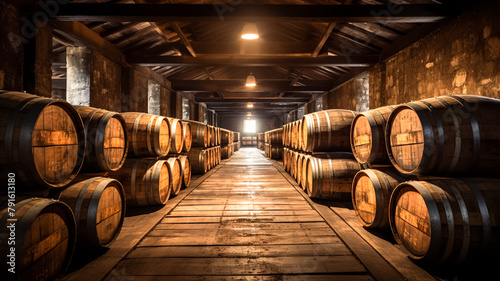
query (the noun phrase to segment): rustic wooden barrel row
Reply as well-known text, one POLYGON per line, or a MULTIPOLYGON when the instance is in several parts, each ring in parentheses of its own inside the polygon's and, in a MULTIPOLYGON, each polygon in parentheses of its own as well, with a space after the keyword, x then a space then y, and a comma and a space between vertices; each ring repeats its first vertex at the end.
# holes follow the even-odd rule
POLYGON ((67 204, 72 210, 74 214, 77 226, 77 246, 83 248, 89 247, 96 248, 103 248, 108 247, 115 241, 119 234, 123 223, 126 207, 124 190, 120 182, 115 179, 103 177, 95 177, 89 178, 84 176, 75 178, 75 183, 54 195, 55 198, 67 204))
MULTIPOLYGON (((0 211, 0 233, 3 245, 0 249, 0 256, 2 276, 10 275, 9 280, 52 280, 63 274, 69 266, 75 245, 77 235, 76 230, 75 218, 72 210, 66 203, 56 200, 41 198, 30 198, 18 202, 12 207, 13 211, 6 208, 0 211), (15 238, 15 251, 11 252, 11 247, 7 246, 8 238, 14 234, 15 238), (13 222, 9 220, 15 220, 15 229, 8 228, 13 222), (14 273, 8 272, 8 268, 16 267, 14 273)), ((7 199, 1 201, 7 202, 7 199)))
POLYGON ((489 178, 465 178, 461 179, 445 179, 422 181, 410 181, 402 183, 395 188, 390 199, 389 211, 390 225, 395 238, 409 257, 413 259, 441 263, 460 263, 478 259, 486 260, 497 256, 500 249, 500 180, 489 178))
POLYGON ((75 109, 67 102, 19 92, 0 91, 0 143, 2 143, 0 150, 0 178, 3 182, 7 182, 7 175, 12 172, 16 174, 18 191, 43 190, 66 186, 76 177, 83 165, 86 145, 84 127, 81 118, 75 109))
POLYGON ((129 143, 129 155, 137 157, 148 157, 165 156, 169 153, 171 145, 171 128, 170 123, 166 117, 138 112, 127 112, 125 113, 120 113, 123 117, 125 121, 127 130, 127 136, 129 143))
POLYGON ((127 159, 122 168, 118 171, 105 173, 104 176, 110 177, 118 180, 123 185, 126 201, 126 205, 132 207, 159 205, 164 205, 167 201, 173 191, 173 179, 171 167, 166 160, 148 159, 147 158, 137 159, 127 159))
POLYGON ((197 174, 203 174, 210 170, 221 162, 221 146, 217 146, 205 149, 197 147, 193 147, 189 153, 187 154, 190 160, 192 173, 197 174))
POLYGON ((425 174, 438 176, 464 174, 494 176, 500 176, 500 154, 497 149, 500 145, 500 100, 478 96, 444 96, 413 102, 398 106, 392 113, 387 121, 386 135, 387 151, 392 164, 401 172, 407 174, 425 174))
POLYGON ((301 127, 302 121, 303 120, 299 120, 286 124, 283 129, 282 142, 283 145, 297 150, 302 150, 302 142, 301 137, 299 133, 299 128, 301 127))
POLYGON ((357 161, 362 164, 390 164, 389 158, 387 154, 385 139, 385 130, 388 118, 395 108, 395 106, 386 106, 357 114, 352 123, 350 133, 350 142, 353 154, 357 161))
POLYGON ((116 171, 122 166, 126 158, 128 149, 128 144, 125 121, 123 117, 118 113, 86 106, 73 106, 80 115, 83 121, 86 137, 86 148, 85 159, 83 165, 84 172, 111 171, 116 171))

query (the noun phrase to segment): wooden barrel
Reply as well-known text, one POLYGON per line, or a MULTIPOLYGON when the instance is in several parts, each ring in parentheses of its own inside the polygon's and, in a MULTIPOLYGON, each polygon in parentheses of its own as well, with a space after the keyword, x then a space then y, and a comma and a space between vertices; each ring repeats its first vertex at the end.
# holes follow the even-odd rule
POLYGON ((269 132, 269 144, 273 145, 274 146, 282 146, 283 140, 282 141, 283 133, 283 128, 279 128, 269 132))
POLYGON ((280 144, 279 146, 275 145, 270 145, 269 148, 269 156, 271 159, 280 160, 283 158, 283 148, 280 144))
POLYGON ((500 247, 500 180, 487 178, 465 178, 463 179, 447 179, 424 181, 410 181, 400 184, 395 188, 391 197, 389 210, 390 226, 396 240, 411 258, 421 260, 433 262, 459 263, 481 259, 497 258, 500 247))
POLYGON ((177 157, 169 157, 166 161, 169 167, 170 167, 171 175, 171 189, 172 195, 178 195, 180 191, 182 186, 183 178, 181 163, 177 157))
POLYGON ((193 147, 187 155, 189 157, 191 166, 191 170, 193 174, 203 174, 207 172, 208 170, 206 158, 207 158, 206 152, 203 148, 199 147, 193 147))
POLYGON ((307 181, 307 160, 313 156, 307 154, 303 154, 303 158, 301 164, 302 165, 300 169, 301 173, 300 177, 300 181, 299 183, 303 190, 306 191, 307 181))
POLYGON ((301 153, 299 153, 297 158, 296 169, 296 180, 300 187, 302 175, 303 163, 304 158, 305 154, 301 153))
POLYGON ((183 120, 182 124, 183 128, 183 137, 184 143, 182 151, 184 152, 188 152, 191 148, 192 144, 192 139, 191 124, 188 122, 184 122, 183 120))
POLYGON ((170 153, 176 154, 180 154, 183 150, 184 143, 183 132, 183 127, 182 123, 180 119, 172 118, 167 117, 167 118, 170 123, 171 132, 170 135, 171 139, 170 140, 170 153))
POLYGON ((355 175, 361 168, 360 164, 356 161, 351 153, 337 153, 321 156, 315 156, 308 159, 307 169, 306 173, 307 179, 306 188, 308 195, 312 198, 334 199, 338 200, 347 201, 351 199, 351 191, 353 179, 355 175))
POLYGON ((191 125, 192 145, 192 147, 201 147, 205 148, 208 147, 209 142, 208 137, 209 137, 207 125, 203 123, 194 121, 185 121, 187 122, 191 125))
MULTIPOLYGON (((118 236, 122 227, 125 213, 125 197, 122 185, 117 180, 103 177, 95 177, 83 180, 70 186, 59 192, 57 198, 61 201, 66 203, 73 210, 77 225, 77 243, 78 247, 85 247, 102 248, 109 247, 115 240, 118 236)), ((75 181, 79 181, 78 177, 75 181)))
POLYGON ((408 174, 429 174, 442 176, 456 174, 462 174, 500 176, 500 153, 497 148, 500 147, 500 117, 500 100, 477 96, 443 96, 437 98, 427 99, 398 106, 389 117, 386 131, 387 149, 391 162, 400 172, 408 174))
POLYGON ((129 152, 130 156, 140 157, 155 156, 164 156, 168 154, 170 150, 170 124, 166 118, 161 116, 143 113, 133 112, 127 112, 125 113, 120 113, 123 117, 126 123, 127 132, 127 136, 129 143, 129 152))
POLYGON ((230 156, 230 146, 222 146, 221 149, 221 158, 224 159, 228 159, 230 156))
POLYGON ((392 167, 387 168, 369 169, 359 171, 354 178, 351 191, 353 206, 356 214, 363 226, 371 228, 385 228, 389 227, 389 219, 388 215, 389 201, 393 190, 397 185, 406 180, 403 176, 392 167))
POLYGON ((221 138, 221 142, 222 146, 227 146, 230 142, 230 135, 232 135, 230 131, 225 129, 221 129, 220 132, 221 138))
POLYGON ((85 137, 83 124, 79 115, 71 105, 64 101, 40 97, 25 93, 0 91, 0 179, 6 184, 8 173, 14 172, 19 181, 17 185, 18 191, 39 190, 61 187, 67 185, 76 177, 82 165, 85 153, 85 137))
POLYGON ((387 154, 385 139, 385 129, 387 121, 390 115, 395 108, 394 106, 387 106, 360 113, 353 120, 350 133, 350 142, 353 154, 357 161, 362 164, 391 164, 387 154))
POLYGON ((186 188, 187 187, 189 186, 191 179, 191 174, 192 174, 191 170, 191 166, 190 162, 189 157, 184 155, 180 155, 178 158, 180 162, 181 166, 182 176, 182 187, 186 188))
POLYGON ((172 191, 170 187, 172 178, 170 168, 165 160, 147 159, 128 159, 120 170, 113 172, 107 172, 105 176, 117 179, 123 185, 126 201, 126 205, 129 207, 161 205, 165 205, 172 191))
POLYGON ((299 154, 300 153, 296 151, 292 151, 290 159, 290 174, 295 180, 297 177, 296 173, 297 165, 297 161, 299 154))
POLYGON ((302 141, 303 143, 302 150, 310 152, 319 152, 338 151, 351 152, 350 139, 349 133, 351 125, 356 113, 350 110, 338 109, 333 109, 331 110, 326 110, 304 115, 302 121, 302 141))
POLYGON ((289 163, 288 165, 289 160, 288 157, 289 159, 288 153, 289 155, 289 149, 286 147, 284 147, 283 150, 283 167, 286 172, 289 172, 288 167, 289 163))
POLYGON ((302 120, 298 120, 293 123, 292 134, 292 146, 293 148, 298 150, 302 150, 302 147, 301 149, 300 144, 299 127, 301 126, 302 122, 302 120))
POLYGON ((19 202, 15 202, 15 206, 9 208, 14 210, 5 209, 0 212, 0 234, 3 244, 0 248, 0 257, 3 280, 53 280, 67 269, 73 253, 76 239, 76 226, 73 212, 67 204, 56 200, 39 198, 31 198, 19 202), (15 274, 8 271, 11 267, 15 267, 15 274), (8 241, 15 241, 15 246, 9 243, 8 241), (15 240, 7 240, 14 235, 15 240), (14 224, 15 228, 7 228, 14 224))
POLYGON ((86 148, 85 159, 83 165, 84 170, 88 172, 103 171, 116 171, 124 164, 127 155, 128 145, 125 121, 121 115, 115 112, 84 106, 74 106, 77 111, 80 115, 83 121, 86 135, 86 148))

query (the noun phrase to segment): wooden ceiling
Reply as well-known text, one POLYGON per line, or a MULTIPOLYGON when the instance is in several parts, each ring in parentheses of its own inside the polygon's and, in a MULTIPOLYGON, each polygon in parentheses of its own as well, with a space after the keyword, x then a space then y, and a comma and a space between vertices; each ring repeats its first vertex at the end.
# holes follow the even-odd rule
MULTIPOLYGON (((126 63, 147 66, 171 81, 173 90, 191 93, 197 102, 202 102, 222 116, 232 116, 247 113, 246 102, 255 102, 254 115, 283 114, 337 86, 366 70, 375 63, 386 60, 396 53, 437 28, 441 23, 458 15, 458 5, 448 5, 442 1, 429 0, 397 1, 398 5, 386 1, 364 0, 321 1, 291 0, 257 1, 229 0, 76 0, 60 7, 58 14, 54 19, 61 22, 78 21, 122 51, 125 56, 126 63), (257 23, 260 39, 249 41, 240 38, 242 28, 245 22, 257 23), (256 77, 258 86, 245 88, 244 81, 251 72, 256 77)), ((73 44, 72 39, 56 23, 54 33, 54 78, 65 80, 64 60, 66 46, 73 44)))

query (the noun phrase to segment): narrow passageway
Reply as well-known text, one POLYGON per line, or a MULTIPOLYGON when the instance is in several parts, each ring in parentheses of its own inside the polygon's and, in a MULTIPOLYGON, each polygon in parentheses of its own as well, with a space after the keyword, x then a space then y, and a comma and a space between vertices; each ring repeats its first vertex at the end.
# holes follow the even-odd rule
POLYGON ((291 185, 270 160, 266 159, 259 150, 252 148, 243 148, 188 195, 147 234, 141 242, 109 274, 107 280, 373 280, 366 269, 307 200, 291 185))

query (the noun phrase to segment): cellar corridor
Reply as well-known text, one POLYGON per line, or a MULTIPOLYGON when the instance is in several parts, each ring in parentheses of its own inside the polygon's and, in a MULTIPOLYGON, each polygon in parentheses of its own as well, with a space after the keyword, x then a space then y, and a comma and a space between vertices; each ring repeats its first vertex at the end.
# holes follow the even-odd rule
POLYGON ((305 274, 315 274, 315 280, 329 279, 328 274, 343 275, 342 280, 372 280, 365 268, 353 255, 324 220, 261 152, 255 149, 242 149, 241 153, 235 155, 221 168, 209 177, 156 225, 138 245, 109 275, 107 280, 130 280, 123 277, 136 276, 150 276, 151 280, 161 280, 168 277, 178 280, 197 280, 201 278, 212 280, 232 280, 236 277, 252 280, 256 277, 271 279, 284 274, 297 275, 297 280, 302 280, 305 274))
MULTIPOLYGON (((187 194, 176 203, 170 208, 157 210, 156 223, 140 237, 127 237, 129 249, 119 260, 113 253, 101 257, 66 276, 65 280, 88 280, 90 269, 109 267, 102 277, 106 280, 381 280, 404 280, 402 272, 408 270, 414 279, 425 280, 430 276, 411 267, 397 270, 360 237, 338 216, 328 207, 311 201, 283 170, 281 163, 265 158, 261 151, 254 148, 243 148, 231 158, 222 162, 218 168, 194 181, 195 188, 186 190, 187 194), (132 246, 129 241, 138 241, 132 246)), ((126 218, 124 226, 128 236, 138 232, 132 228, 148 224, 148 219, 139 216, 126 218)), ((127 248, 118 240, 116 248, 127 248)))

